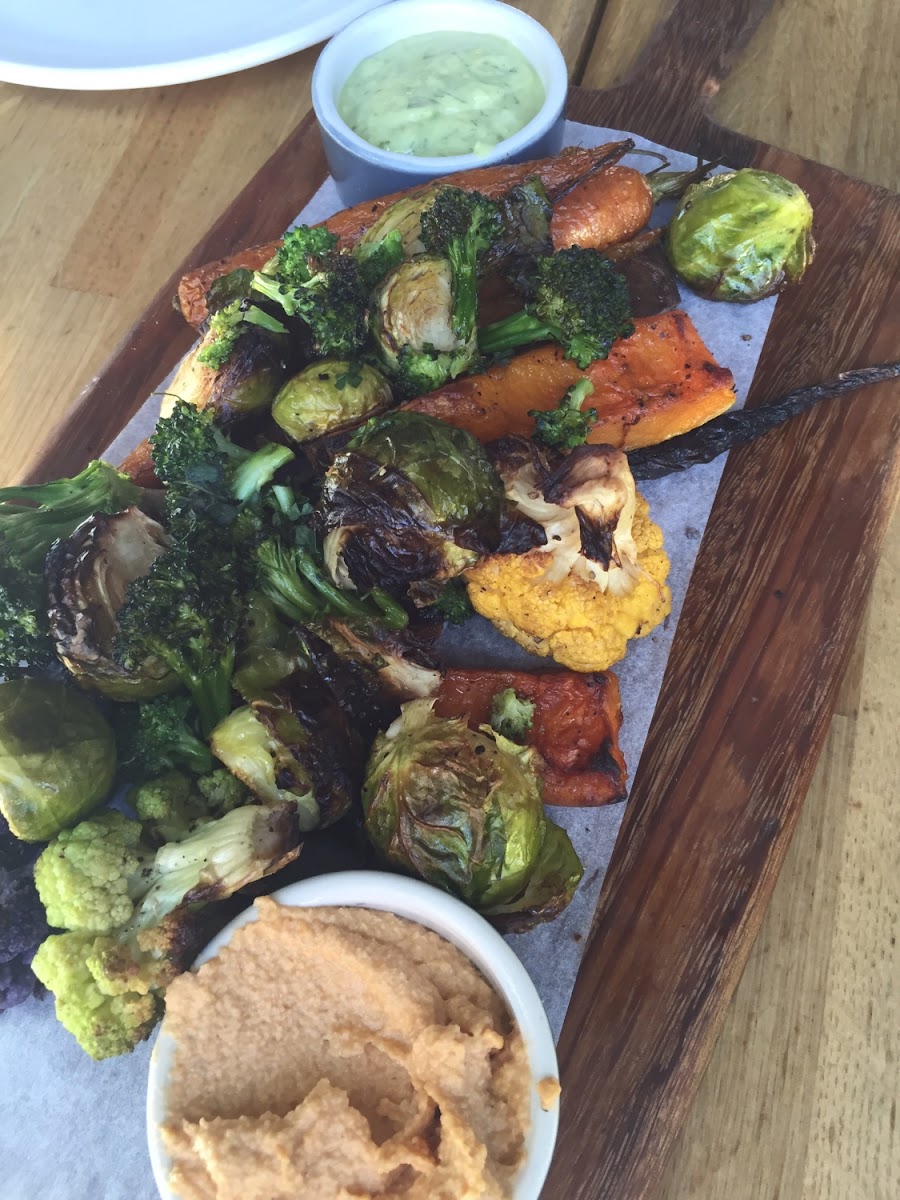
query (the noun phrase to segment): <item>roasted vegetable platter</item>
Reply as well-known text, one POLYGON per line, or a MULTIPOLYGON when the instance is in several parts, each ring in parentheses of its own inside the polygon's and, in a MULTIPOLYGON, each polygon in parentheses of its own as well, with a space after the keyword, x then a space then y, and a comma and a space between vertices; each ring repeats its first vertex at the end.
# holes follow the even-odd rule
MULTIPOLYGON (((564 916, 527 937, 544 940, 536 945, 534 960, 536 973, 541 962, 552 964, 546 978, 568 974, 563 948, 573 951, 570 961, 577 961, 584 944, 596 893, 617 822, 613 819, 605 839, 603 832, 587 823, 582 831, 578 829, 578 818, 583 818, 586 811, 578 809, 578 817, 567 813, 569 827, 578 850, 587 861, 590 853, 589 877, 576 893, 575 905, 584 903, 580 926, 566 928, 560 921, 568 921, 578 914, 577 907, 570 905, 564 916)), ((703 467, 692 478, 701 481, 687 486, 684 480, 671 480, 655 485, 658 501, 667 511, 667 538, 669 553, 682 578, 670 577, 678 606, 684 598, 693 557, 720 472, 720 466, 703 467), (680 540, 673 536, 680 530, 680 540), (677 507, 683 499, 683 509, 677 507), (679 560, 679 549, 684 551, 679 560)), ((705 327, 700 317, 696 323, 703 328, 703 339, 717 361, 731 368, 744 386, 748 385, 756 355, 771 314, 772 303, 764 301, 754 309, 740 310, 739 329, 734 325, 728 328, 729 318, 725 318, 726 331, 719 336, 711 323, 705 327), (742 361, 741 347, 745 348, 742 361)), ((658 633, 655 647, 652 641, 642 642, 643 659, 631 649, 627 658, 634 673, 632 684, 624 686, 625 727, 622 742, 628 737, 628 723, 631 719, 637 732, 641 723, 648 724, 674 626, 674 619, 665 635, 658 633)), ((474 650, 480 665, 490 652, 500 655, 504 666, 525 665, 500 650, 500 643, 474 642, 468 631, 454 646, 452 637, 445 647, 447 653, 462 657, 474 650)), ((630 764, 636 762, 642 737, 634 732, 632 746, 628 753, 633 755, 630 764)), ((549 1007, 562 1018, 562 1004, 548 991, 549 1007)), ((369 586, 370 597, 384 618, 390 611, 387 605, 380 605, 369 586)), ((520 702, 523 698, 522 689, 513 686, 510 690, 520 702)), ((219 750, 223 759, 228 752, 223 746, 220 733, 219 750)), ((593 809, 589 815, 609 813, 613 810, 593 809)), ((202 705, 199 699, 200 724, 204 723, 202 705)), ((291 848, 278 846, 287 854, 291 848)), ((277 856, 272 852, 273 867, 277 856)), ((233 810, 240 813, 242 805, 233 810)), ((154 796, 147 803, 156 802, 154 796)))

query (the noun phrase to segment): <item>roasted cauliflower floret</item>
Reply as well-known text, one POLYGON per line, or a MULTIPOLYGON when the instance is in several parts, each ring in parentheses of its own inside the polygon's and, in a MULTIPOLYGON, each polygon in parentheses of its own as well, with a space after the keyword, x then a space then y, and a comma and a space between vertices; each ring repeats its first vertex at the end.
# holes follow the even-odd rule
POLYGON ((500 464, 507 495, 520 512, 542 526, 548 541, 521 554, 497 554, 484 558, 466 573, 469 597, 476 611, 489 619, 503 633, 534 654, 550 657, 567 668, 587 672, 605 670, 624 657, 629 640, 647 635, 663 621, 671 609, 671 595, 666 583, 669 565, 660 528, 650 520, 648 503, 636 492, 625 455, 608 447, 585 447, 568 456, 555 470, 546 471, 546 463, 520 454, 504 455, 500 464))

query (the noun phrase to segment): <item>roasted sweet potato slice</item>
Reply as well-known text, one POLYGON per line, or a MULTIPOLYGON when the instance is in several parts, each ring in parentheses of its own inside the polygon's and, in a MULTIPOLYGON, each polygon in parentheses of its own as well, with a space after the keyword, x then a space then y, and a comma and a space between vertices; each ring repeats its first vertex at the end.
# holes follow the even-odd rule
POLYGON ((438 390, 409 402, 402 407, 428 414, 467 430, 484 443, 511 434, 529 436, 535 427, 528 410, 556 408, 566 389, 584 376, 592 381, 595 390, 583 405, 597 409, 599 419, 588 440, 627 450, 655 444, 699 426, 730 407, 735 399, 732 373, 716 363, 687 314, 678 309, 654 317, 636 318, 633 336, 615 343, 607 360, 599 360, 583 371, 565 357, 562 348, 548 344, 538 346, 484 372, 454 380, 438 390))
POLYGON ((502 670, 451 670, 446 672, 437 695, 434 711, 440 716, 464 716, 473 729, 488 721, 495 694, 512 687, 518 696, 535 704, 534 720, 526 741, 541 753, 544 800, 551 805, 595 807, 626 798, 626 765, 617 742, 622 716, 617 677, 610 672, 583 675, 565 670, 537 674, 502 670))

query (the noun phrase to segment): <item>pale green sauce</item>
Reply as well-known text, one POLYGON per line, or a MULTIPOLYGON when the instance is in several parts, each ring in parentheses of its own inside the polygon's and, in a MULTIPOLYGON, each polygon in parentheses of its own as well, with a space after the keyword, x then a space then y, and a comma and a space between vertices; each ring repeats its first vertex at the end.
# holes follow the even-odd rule
POLYGON ((386 150, 420 156, 447 156, 486 152, 527 124, 541 110, 546 93, 534 67, 514 45, 499 36, 457 31, 442 31, 404 38, 359 63, 347 79, 338 99, 338 113, 354 132, 373 145, 386 150))

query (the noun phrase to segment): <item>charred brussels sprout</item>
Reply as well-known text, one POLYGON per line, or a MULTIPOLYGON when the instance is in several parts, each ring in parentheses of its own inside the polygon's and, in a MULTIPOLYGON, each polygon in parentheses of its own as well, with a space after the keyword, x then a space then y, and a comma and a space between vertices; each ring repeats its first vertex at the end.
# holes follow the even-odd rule
POLYGON ((45 841, 91 812, 105 799, 112 785, 116 768, 114 733, 98 711, 80 695, 60 684, 34 678, 0 682, 0 809, 14 835, 24 841, 45 841))
POLYGON ((325 562, 337 584, 366 591, 378 585, 398 595, 409 587, 414 599, 427 600, 440 589, 437 583, 457 575, 498 544, 503 485, 480 444, 470 434, 424 414, 394 411, 370 423, 333 462, 324 484, 325 562))
POLYGON ((371 227, 363 233, 357 244, 361 247, 375 246, 394 234, 399 232, 405 257, 410 258, 423 253, 425 248, 421 238, 421 218, 423 213, 433 205, 440 191, 440 186, 432 186, 410 192, 388 207, 371 227))
POLYGON ((710 299, 743 302, 756 301, 798 282, 813 259, 815 245, 811 232, 814 211, 801 187, 774 173, 750 168, 714 176, 690 187, 684 195, 668 230, 667 251, 675 270, 695 290, 710 299))
POLYGON ((435 717, 430 700, 417 700, 405 705, 399 718, 374 744, 362 793, 366 827, 370 839, 388 862, 460 897, 505 928, 522 929, 555 916, 569 903, 582 875, 582 868, 565 832, 546 818, 532 749, 518 746, 484 726, 480 732, 471 731, 464 720, 435 717))
POLYGON ((177 688, 178 680, 160 659, 147 657, 136 670, 127 670, 112 659, 112 648, 118 629, 117 618, 129 584, 147 574, 156 558, 168 548, 170 542, 162 526, 134 506, 112 516, 98 513, 79 526, 71 536, 55 544, 48 557, 46 570, 48 587, 50 632, 61 660, 81 685, 121 701, 147 699, 177 688))
POLYGON ((260 699, 231 713, 214 730, 209 741, 214 754, 262 801, 271 806, 287 802, 295 804, 301 831, 306 831, 334 823, 348 810, 359 787, 353 764, 357 758, 357 739, 336 703, 316 686, 292 689, 291 707, 260 699))
POLYGON ((303 442, 360 422, 392 404, 392 392, 387 380, 371 366, 342 360, 326 359, 313 363, 289 380, 278 393, 273 404, 272 415, 277 424, 296 442, 303 442))
POLYGON ((215 333, 209 329, 195 349, 184 359, 163 399, 161 417, 170 416, 179 398, 197 409, 212 407, 220 424, 228 425, 248 415, 268 409, 288 375, 287 337, 264 330, 252 324, 244 323, 240 327, 241 332, 220 363, 207 361, 215 333))

